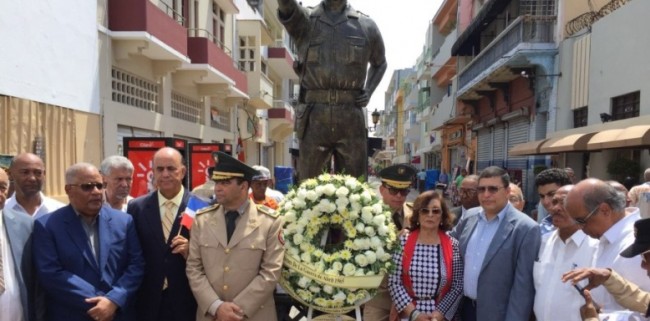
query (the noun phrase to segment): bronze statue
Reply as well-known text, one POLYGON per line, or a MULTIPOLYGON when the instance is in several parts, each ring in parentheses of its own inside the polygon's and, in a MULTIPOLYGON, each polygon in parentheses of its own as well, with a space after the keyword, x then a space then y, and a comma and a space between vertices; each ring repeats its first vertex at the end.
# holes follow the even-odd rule
POLYGON ((278 0, 280 19, 297 46, 298 61, 293 66, 300 79, 300 90, 295 121, 295 130, 300 143, 300 155, 298 167, 300 180, 317 176, 329 167, 330 158, 334 157, 334 172, 348 174, 355 177, 366 176, 367 166, 367 133, 364 108, 381 80, 387 68, 383 39, 375 23, 367 16, 353 9, 346 0, 324 0, 314 8, 304 8, 294 0, 278 0))

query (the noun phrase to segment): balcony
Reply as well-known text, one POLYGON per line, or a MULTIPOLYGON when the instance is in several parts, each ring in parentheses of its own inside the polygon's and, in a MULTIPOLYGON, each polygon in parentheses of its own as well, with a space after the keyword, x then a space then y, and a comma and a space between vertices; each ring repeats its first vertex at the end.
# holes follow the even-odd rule
POLYGON ((290 79, 297 80, 298 76, 295 72, 293 68, 294 60, 293 56, 282 40, 277 40, 274 45, 268 48, 268 52, 267 54, 269 66, 281 77, 284 79, 290 79))
POLYGON ((274 86, 272 81, 266 75, 259 71, 253 71, 247 73, 248 81, 248 85, 250 97, 249 104, 250 105, 257 109, 268 109, 273 108, 274 86))
MULTIPOLYGON (((555 36, 556 16, 520 16, 502 32, 487 46, 459 73, 458 92, 459 96, 463 95, 501 67, 511 64, 518 67, 531 64, 528 59, 531 53, 539 53, 545 51, 550 54, 554 54, 557 50, 555 44, 555 36)), ((511 79, 491 79, 491 81, 500 82, 512 80, 517 75, 511 75, 503 74, 511 79)))
POLYGON ((188 52, 191 60, 191 64, 185 64, 181 69, 180 75, 199 86, 199 94, 209 96, 220 96, 239 98, 248 98, 248 85, 245 73, 238 69, 235 62, 232 57, 232 53, 230 49, 220 42, 209 32, 203 29, 189 29, 188 46, 188 52))
POLYGON ((114 55, 117 60, 129 59, 130 55, 141 55, 158 62, 154 65, 156 75, 161 75, 178 67, 184 62, 189 62, 187 46, 188 40, 184 17, 178 12, 170 8, 160 1, 161 8, 148 0, 111 0, 109 4, 109 27, 113 41, 114 55))
POLYGON ((272 139, 278 141, 282 141, 289 135, 293 132, 294 113, 293 109, 290 105, 285 102, 281 100, 277 100, 273 102, 273 108, 268 110, 269 126, 269 132, 272 139))

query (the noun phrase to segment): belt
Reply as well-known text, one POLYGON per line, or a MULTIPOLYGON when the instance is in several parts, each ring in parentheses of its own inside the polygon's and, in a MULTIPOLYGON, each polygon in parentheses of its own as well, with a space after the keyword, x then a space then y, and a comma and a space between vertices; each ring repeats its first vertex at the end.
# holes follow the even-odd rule
POLYGON ((308 103, 340 104, 351 104, 355 103, 357 97, 359 96, 360 90, 308 90, 305 94, 305 102, 308 103))

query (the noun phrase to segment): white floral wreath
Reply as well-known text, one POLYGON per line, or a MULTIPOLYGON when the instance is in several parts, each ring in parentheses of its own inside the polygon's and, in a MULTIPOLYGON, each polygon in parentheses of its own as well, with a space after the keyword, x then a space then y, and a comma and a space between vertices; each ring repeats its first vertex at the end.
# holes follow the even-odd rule
POLYGON ((368 184, 360 182, 352 176, 321 174, 317 178, 304 181, 298 188, 289 192, 278 210, 284 217, 283 239, 286 251, 281 283, 287 292, 293 297, 304 304, 325 312, 339 314, 349 311, 368 300, 374 296, 384 274, 390 272, 393 268, 391 256, 398 246, 395 226, 392 221, 390 212, 368 184), (321 245, 331 226, 340 229, 347 239, 332 251, 325 249, 321 245))

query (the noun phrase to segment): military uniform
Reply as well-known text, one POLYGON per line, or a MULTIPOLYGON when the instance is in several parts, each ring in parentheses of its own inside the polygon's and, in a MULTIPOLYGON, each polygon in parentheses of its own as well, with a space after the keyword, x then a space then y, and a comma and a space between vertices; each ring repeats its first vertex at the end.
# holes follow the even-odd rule
MULTIPOLYGON (((282 220, 274 210, 262 205, 255 205, 247 199, 238 211, 239 215, 236 221, 236 226, 229 241, 227 237, 226 219, 224 207, 219 204, 200 210, 197 214, 191 230, 192 235, 187 262, 187 276, 198 305, 196 321, 213 321, 213 316, 209 310, 217 301, 232 302, 242 309, 246 320, 255 321, 276 321, 276 313, 273 292, 280 276, 284 250, 280 238, 282 220)), ((218 166, 212 178, 225 176, 223 169, 218 166)))
POLYGON ((299 175, 301 180, 319 175, 328 164, 331 155, 335 158, 335 172, 344 172, 355 177, 365 176, 367 169, 367 135, 364 106, 357 106, 356 99, 369 89, 368 96, 376 88, 386 68, 385 51, 382 37, 375 23, 369 18, 348 5, 336 20, 332 20, 326 13, 322 3, 313 9, 304 8, 292 0, 285 4, 293 10, 291 16, 283 16, 281 8, 279 18, 298 47, 299 62, 295 68, 300 78, 301 91, 298 106, 296 107, 295 130, 300 141, 299 175), (368 63, 372 67, 368 74, 368 63), (367 85, 365 78, 369 75, 367 85))

